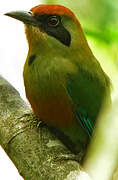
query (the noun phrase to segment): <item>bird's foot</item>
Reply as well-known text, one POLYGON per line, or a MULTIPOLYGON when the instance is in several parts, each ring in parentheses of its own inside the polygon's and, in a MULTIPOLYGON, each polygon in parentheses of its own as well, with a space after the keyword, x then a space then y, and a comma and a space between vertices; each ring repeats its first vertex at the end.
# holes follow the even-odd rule
POLYGON ((78 161, 76 162, 81 162, 83 160, 84 152, 80 152, 77 154, 71 154, 73 153, 65 154, 61 154, 55 157, 54 160, 57 161, 69 160, 78 161))
POLYGON ((39 128, 39 127, 43 125, 41 124, 44 124, 34 113, 30 112, 28 113, 26 113, 19 117, 19 118, 21 122, 26 123, 26 126, 31 128, 35 126, 35 127, 39 128))

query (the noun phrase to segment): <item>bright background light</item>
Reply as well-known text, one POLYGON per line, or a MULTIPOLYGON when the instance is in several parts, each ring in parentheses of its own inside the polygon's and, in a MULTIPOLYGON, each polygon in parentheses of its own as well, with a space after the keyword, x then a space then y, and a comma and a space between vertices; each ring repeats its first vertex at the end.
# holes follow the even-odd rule
MULTIPOLYGON (((20 22, 16 20, 9 17, 2 15, 5 13, 10 11, 19 10, 29 10, 36 5, 40 4, 40 0, 24 0, 26 1, 7 0, 1 1, 3 0, 0 1, 0 75, 1 75, 7 79, 20 93, 22 97, 26 100, 25 97, 24 87, 23 82, 22 75, 23 67, 27 54, 27 50, 28 48, 25 36, 24 29, 24 25, 20 22)), ((18 174, 17 170, 2 148, 0 148, 0 179, 9 180, 7 179, 18 180, 23 180, 23 178, 18 174)))
MULTIPOLYGON (((114 90, 116 90, 114 94, 114 100, 118 95, 118 59, 118 50, 117 46, 118 42, 117 27, 117 15, 118 8, 117 3, 115 6, 115 1, 105 0, 94 0, 92 4, 90 0, 86 0, 87 4, 85 1, 77 0, 73 3, 73 1, 63 0, 44 0, 49 3, 49 2, 62 4, 72 8, 76 13, 80 19, 85 31, 88 35, 87 37, 89 41, 91 49, 99 61, 105 71, 110 77, 114 85, 114 90), (103 33, 105 29, 106 31, 108 34, 103 33), (99 13, 96 13, 96 8, 99 13), (102 2, 103 6, 100 6, 102 2)), ((3 15, 5 13, 10 11, 19 10, 28 10, 38 4, 40 4, 40 0, 26 0, 22 1, 12 0, 1 0, 0 3, 0 74, 8 80, 19 92, 22 98, 26 101, 24 88, 23 81, 22 77, 23 67, 27 54, 28 47, 27 44, 24 31, 24 26, 21 22, 11 18, 3 15)), ((106 142, 109 142, 109 146, 107 146, 100 144, 101 150, 108 158, 106 162, 106 166, 102 163, 97 162, 97 160, 104 160, 106 156, 102 156, 97 154, 95 148, 91 152, 94 159, 94 163, 88 163, 88 165, 94 172, 95 176, 97 175, 97 179, 102 179, 98 177, 99 171, 101 176, 105 175, 107 169, 109 165, 113 166, 110 160, 111 156, 117 160, 117 151, 116 147, 118 142, 117 139, 118 135, 117 126, 115 123, 111 122, 111 126, 105 124, 105 127, 102 131, 105 135, 106 142), (109 134, 111 128, 113 132, 109 140, 109 134), (109 151, 105 154, 106 147, 109 151), (109 155, 108 157, 109 152, 114 152, 109 155), (105 166, 105 170, 103 173, 104 168, 105 166), (98 167, 100 168, 98 172, 98 167), (116 149, 113 151, 112 149, 116 149)), ((0 180, 9 180, 7 179, 16 180, 23 180, 23 178, 18 174, 17 170, 2 148, 0 150, 0 180)), ((113 116, 117 118, 117 111, 115 115, 115 112, 113 116)), ((110 124, 110 122, 108 118, 108 123, 110 124)), ((99 134, 101 135, 101 128, 99 134)))

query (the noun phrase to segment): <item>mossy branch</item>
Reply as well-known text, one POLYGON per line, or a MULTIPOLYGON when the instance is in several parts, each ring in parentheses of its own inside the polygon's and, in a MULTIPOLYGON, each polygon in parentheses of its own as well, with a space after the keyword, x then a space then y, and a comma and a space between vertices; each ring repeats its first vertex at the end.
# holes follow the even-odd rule
MULTIPOLYGON (((56 138, 54 134, 51 133, 47 126, 40 122, 40 120, 34 115, 29 107, 21 98, 19 94, 5 79, 0 76, 0 144, 4 149, 18 170, 21 176, 26 180, 77 180, 75 179, 84 180, 90 180, 89 176, 82 170, 80 165, 77 161, 67 158, 71 156, 70 152, 59 139, 56 138)), ((113 105, 110 111, 104 114, 100 118, 104 124, 99 125, 101 126, 96 132, 96 139, 93 138, 91 145, 89 149, 87 158, 84 162, 84 166, 87 172, 92 176, 93 180, 99 179, 98 174, 105 178, 103 180, 108 180, 111 175, 113 177, 110 179, 116 180, 118 176, 118 171, 117 168, 113 176, 112 175, 117 163, 117 135, 109 141, 109 137, 102 135, 111 132, 113 126, 113 131, 118 132, 114 130, 117 129, 116 122, 117 124, 117 102, 113 104, 113 105), (107 148, 107 155, 104 159, 106 160, 107 166, 105 167, 105 171, 102 171, 102 166, 100 164, 101 153, 105 151, 107 148), (103 144, 99 137, 103 137, 106 145, 103 146, 103 144), (106 124, 104 127, 105 122, 107 122, 107 126, 112 127, 105 131, 106 124), (99 146, 99 151, 94 149, 98 148, 98 142, 101 142, 99 146), (101 166, 100 170, 98 172, 97 167, 101 166), (112 165, 109 159, 113 160, 112 165), (113 154, 112 149, 116 149, 113 154), (110 169, 109 168, 108 163, 111 164, 110 169), (106 170, 110 173, 105 174, 106 170), (112 122, 110 121, 112 118, 112 122)))
POLYGON ((73 160, 62 160, 58 158, 70 153, 68 149, 54 136, 46 126, 40 125, 37 128, 37 119, 29 107, 21 98, 19 94, 5 79, 0 76, 0 144, 4 149, 10 158, 17 168, 20 174, 26 180, 64 180, 68 179, 69 180, 76 179, 81 173, 80 167, 79 163, 73 160))

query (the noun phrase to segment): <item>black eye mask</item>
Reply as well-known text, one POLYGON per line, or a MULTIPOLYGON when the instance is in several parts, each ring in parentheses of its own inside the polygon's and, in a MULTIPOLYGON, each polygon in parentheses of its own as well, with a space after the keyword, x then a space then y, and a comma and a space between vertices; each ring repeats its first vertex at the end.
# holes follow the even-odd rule
POLYGON ((65 28, 61 22, 61 17, 57 15, 51 15, 45 14, 47 15, 35 15, 35 17, 39 22, 39 26, 41 31, 45 32, 49 35, 55 38, 65 45, 69 47, 71 43, 71 36, 69 32, 65 28))

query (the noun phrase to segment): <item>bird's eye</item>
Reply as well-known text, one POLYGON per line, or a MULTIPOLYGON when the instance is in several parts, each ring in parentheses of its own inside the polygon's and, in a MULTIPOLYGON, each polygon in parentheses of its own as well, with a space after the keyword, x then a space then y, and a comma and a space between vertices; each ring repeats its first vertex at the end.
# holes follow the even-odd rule
POLYGON ((48 20, 48 26, 54 27, 58 26, 59 22, 59 19, 55 16, 51 16, 48 20))
POLYGON ((27 12, 31 15, 32 15, 32 12, 31 11, 27 12))

